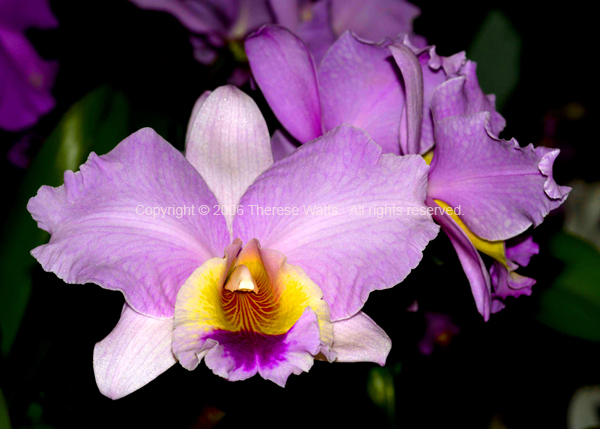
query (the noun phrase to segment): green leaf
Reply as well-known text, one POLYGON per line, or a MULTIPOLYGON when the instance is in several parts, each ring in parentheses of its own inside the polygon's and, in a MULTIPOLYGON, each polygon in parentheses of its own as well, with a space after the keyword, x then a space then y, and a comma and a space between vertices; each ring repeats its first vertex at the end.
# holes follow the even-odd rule
POLYGON ((477 74, 480 86, 486 94, 495 94, 497 111, 502 111, 511 94, 518 84, 520 68, 521 42, 520 36, 507 17, 501 11, 493 10, 488 14, 473 40, 471 47, 467 50, 468 58, 477 63, 477 74))
POLYGON ((31 282, 30 273, 35 261, 29 251, 48 240, 47 234, 39 229, 26 209, 27 201, 35 195, 42 185, 59 186, 63 184, 63 175, 66 170, 75 171, 87 158, 91 150, 100 155, 109 151, 129 134, 129 123, 130 109, 126 98, 121 94, 105 86, 94 90, 72 106, 46 141, 37 156, 30 165, 4 229, 0 246, 0 326, 2 334, 1 352, 7 356, 17 332, 31 293, 31 282))
MULTIPOLYGON (((367 384, 367 392, 372 401, 386 412, 390 427, 395 427, 395 391, 394 376, 391 370, 387 367, 383 367, 381 368, 372 368, 369 373, 367 384)), ((396 373, 400 371, 400 366, 396 365, 393 369, 396 373)))
POLYGON ((600 341, 600 252, 594 245, 566 232, 560 232, 553 237, 550 242, 550 253, 564 264, 563 269, 549 289, 545 290, 540 297, 540 308, 537 318, 543 323, 563 333, 593 341, 600 341))
POLYGON ((8 412, 8 408, 4 399, 4 397, 1 388, 0 391, 0 429, 11 429, 11 425, 8 412))

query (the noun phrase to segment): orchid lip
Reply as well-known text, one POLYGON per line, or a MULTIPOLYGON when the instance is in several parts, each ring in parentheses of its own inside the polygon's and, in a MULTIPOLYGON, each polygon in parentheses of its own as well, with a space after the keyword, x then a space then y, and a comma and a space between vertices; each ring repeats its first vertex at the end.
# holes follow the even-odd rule
POLYGON ((307 371, 312 364, 313 358, 321 351, 327 355, 333 343, 333 328, 327 302, 322 299, 322 291, 301 268, 288 264, 285 255, 278 251, 260 247, 258 239, 252 239, 243 246, 241 239, 237 239, 225 249, 223 258, 212 258, 201 265, 188 279, 179 291, 175 308, 172 346, 174 354, 184 367, 191 370, 203 359, 215 373, 231 380, 248 378, 258 372, 265 377, 271 379, 271 371, 290 371, 276 380, 281 386, 289 374, 298 370, 307 371), (287 369, 291 358, 298 369, 287 369))
POLYGON ((188 280, 179 293, 175 312, 177 321, 180 317, 197 326, 200 331, 207 333, 220 331, 237 332, 251 332, 263 335, 277 336, 286 334, 301 316, 305 308, 309 306, 316 312, 322 329, 330 323, 328 305, 322 298, 322 291, 301 269, 287 264, 285 256, 279 252, 268 249, 261 249, 258 240, 252 239, 240 250, 242 240, 236 240, 234 248, 227 250, 225 258, 215 258, 206 262, 188 280))

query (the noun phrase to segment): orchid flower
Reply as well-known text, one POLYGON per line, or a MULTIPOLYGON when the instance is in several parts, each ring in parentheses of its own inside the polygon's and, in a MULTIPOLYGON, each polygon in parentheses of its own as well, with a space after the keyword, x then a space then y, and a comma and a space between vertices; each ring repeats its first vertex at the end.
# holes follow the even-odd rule
MULTIPOLYGON (((297 34, 307 42, 316 58, 321 58, 336 38, 346 30, 351 29, 364 38, 376 41, 382 40, 386 36, 395 36, 401 33, 412 34, 412 21, 421 13, 417 7, 403 0, 371 0, 367 2, 360 0, 322 0, 315 2, 308 0, 229 0, 225 1, 203 0, 130 0, 141 8, 158 10, 171 13, 188 29, 195 35, 191 38, 195 51, 195 58, 206 65, 213 62, 219 49, 229 45, 238 59, 245 59, 241 42, 249 33, 268 23, 279 23, 297 34)), ((425 43, 421 37, 412 35, 414 43, 425 43)))
MULTIPOLYGON (((276 116, 292 137, 303 144, 344 122, 364 129, 385 153, 423 155, 430 163, 427 203, 435 219, 451 239, 471 285, 478 310, 487 321, 491 313, 502 309, 504 297, 530 294, 534 280, 520 276, 514 272, 519 265, 524 266, 539 249, 530 239, 520 243, 513 250, 507 249, 504 242, 541 223, 546 214, 564 202, 570 188, 558 186, 552 178, 552 164, 560 151, 530 146, 522 149, 515 140, 507 142, 497 138, 506 123, 495 109, 493 96, 486 96, 478 85, 474 63, 465 59, 464 52, 445 58, 437 55, 434 47, 416 48, 407 38, 376 44, 365 42, 348 32, 337 40, 317 67, 308 49, 302 40, 283 28, 270 25, 262 28, 247 39, 246 50, 254 77, 276 116), (479 252, 494 258, 491 278, 479 252)), ((284 156, 295 147, 279 134, 273 143, 284 156)))
POLYGON ((553 179, 552 166, 560 151, 543 147, 520 147, 516 140, 506 141, 496 137, 490 112, 469 113, 474 109, 465 94, 466 77, 456 77, 442 84, 433 94, 431 104, 434 122, 435 150, 430 170, 427 203, 434 211, 434 217, 451 240, 471 285, 478 309, 487 321, 490 314, 502 309, 507 296, 529 295, 535 280, 519 275, 514 271, 520 266, 526 266, 533 255, 538 253, 539 248, 530 237, 525 239, 518 237, 531 226, 537 227, 549 212, 562 204, 567 198, 570 188, 558 185, 553 179), (489 275, 480 253, 488 255, 494 260, 489 275), (453 208, 458 208, 461 213, 460 217, 453 208))
MULTIPOLYGON (((291 136, 301 143, 311 140, 342 123, 347 123, 364 129, 388 153, 402 154, 411 153, 424 154, 434 146, 433 118, 430 112, 431 95, 440 84, 453 77, 464 76, 467 82, 464 95, 470 102, 469 107, 492 112, 494 129, 498 134, 505 125, 504 119, 495 111, 493 96, 485 96, 478 85, 474 63, 466 60, 464 52, 448 57, 439 57, 434 47, 416 48, 405 35, 395 41, 389 40, 378 44, 366 42, 350 32, 344 33, 332 46, 321 62, 315 62, 308 47, 303 40, 284 28, 268 24, 247 38, 246 50, 253 75, 274 113, 291 136), (393 53, 409 49, 414 51, 423 70, 415 78, 422 76, 423 97, 423 117, 419 141, 411 144, 419 147, 408 148, 407 128, 408 104, 416 99, 407 99, 405 83, 393 53)), ((404 67, 405 72, 414 69, 404 67)))
POLYGON ((56 27, 58 23, 49 6, 47 0, 0 0, 0 128, 15 132, 34 125, 40 117, 44 115, 54 108, 55 101, 50 92, 52 87, 57 69, 57 63, 42 60, 25 36, 25 29, 32 28, 50 29, 56 27))
POLYGON ((370 361, 383 365, 392 344, 387 336, 361 309, 371 291, 393 287, 419 263, 424 248, 440 229, 423 211, 428 167, 421 157, 382 155, 381 150, 363 131, 344 124, 278 162, 273 163, 267 125, 254 101, 235 87, 226 86, 201 96, 194 108, 184 156, 150 129, 142 129, 126 139, 107 155, 98 157, 93 152, 77 174, 67 170, 63 187, 42 187, 27 207, 39 226, 51 234, 50 242, 31 251, 43 268, 71 284, 95 283, 106 289, 121 291, 127 300, 116 328, 94 348, 94 369, 100 392, 114 399, 127 395, 155 378, 178 360, 186 369, 194 369, 202 359, 214 373, 234 382, 257 374, 284 387, 289 375, 308 371, 316 356, 339 362, 370 361), (354 210, 358 207, 395 207, 403 216, 377 216, 354 210))
POLYGON ((301 38, 308 47, 318 65, 334 41, 347 31, 352 31, 363 39, 378 42, 383 40, 387 37, 395 37, 401 34, 409 35, 412 42, 420 46, 427 44, 425 39, 413 33, 413 22, 420 14, 419 8, 403 0, 322 0, 312 3, 307 0, 297 2, 292 6, 286 2, 271 0, 271 5, 276 12, 277 19, 272 22, 288 28, 301 38))

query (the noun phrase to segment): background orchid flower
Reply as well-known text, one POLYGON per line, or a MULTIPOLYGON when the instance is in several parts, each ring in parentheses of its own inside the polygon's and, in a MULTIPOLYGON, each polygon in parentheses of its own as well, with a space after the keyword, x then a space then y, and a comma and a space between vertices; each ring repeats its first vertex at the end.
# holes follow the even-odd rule
POLYGON ((514 272, 518 266, 526 266, 533 255, 538 253, 539 248, 530 238, 512 242, 509 246, 505 242, 523 233, 531 226, 537 227, 549 212, 563 204, 571 188, 559 185, 553 180, 552 165, 560 151, 543 147, 520 147, 516 140, 506 141, 498 138, 493 130, 492 116, 489 112, 470 113, 469 100, 464 97, 466 77, 456 77, 442 84, 433 94, 431 104, 434 121, 435 149, 429 175, 427 204, 433 208, 447 208, 447 211, 434 211, 434 217, 451 240, 471 285, 478 309, 487 321, 491 312, 496 312, 504 307, 502 301, 507 297, 531 293, 531 287, 535 281, 514 272), (479 252, 489 255, 494 261, 489 275, 479 252), (460 207, 460 216, 452 209, 460 207))
MULTIPOLYGON (((416 50, 419 62, 405 46, 394 44, 389 46, 404 78, 407 102, 406 123, 406 143, 402 153, 422 153, 431 164, 426 202, 434 211, 434 218, 450 238, 469 280, 478 310, 487 321, 490 314, 504 309, 504 299, 509 296, 530 295, 535 280, 519 275, 514 271, 520 266, 528 266, 531 257, 539 252, 539 246, 530 238, 515 238, 532 226, 537 227, 549 212, 562 204, 567 198, 570 188, 557 185, 552 176, 552 165, 560 151, 531 145, 521 148, 516 140, 504 141, 497 137, 506 122, 495 110, 493 96, 485 96, 479 87, 475 73, 475 64, 468 61, 455 73, 447 72, 446 80, 434 87, 435 78, 430 68, 423 67, 424 51, 416 50), (479 253, 492 257, 493 262, 489 273, 479 253)), ((434 51, 430 50, 428 63, 436 63, 434 51)))
POLYGON ((427 311, 424 313, 425 325, 425 332, 422 339, 419 342, 417 346, 420 352, 427 357, 433 354, 436 345, 442 346, 446 346, 451 343, 453 337, 459 334, 460 328, 454 323, 449 315, 441 313, 427 311))
POLYGON ((245 58, 241 43, 246 36, 264 24, 277 23, 289 29, 300 36, 308 45, 317 59, 321 58, 337 37, 347 30, 353 30, 360 36, 370 40, 379 41, 388 36, 394 37, 401 33, 411 34, 415 43, 424 43, 424 39, 418 36, 412 35, 412 22, 421 13, 417 7, 403 0, 377 0, 367 1, 322 0, 316 2, 309 0, 231 0, 223 1, 201 0, 130 0, 141 8, 165 11, 172 14, 195 35, 192 39, 196 60, 208 64, 214 61, 218 51, 229 44, 234 54, 240 59, 245 58))
POLYGON ((18 131, 36 124, 39 118, 54 108, 55 101, 50 92, 53 85, 57 67, 57 63, 44 60, 39 56, 25 35, 25 30, 29 28, 51 29, 58 26, 58 22, 52 12, 46 0, 0 0, 0 127, 9 131, 18 131))
POLYGON ((63 187, 42 187, 27 207, 41 228, 51 233, 50 242, 31 252, 44 268, 69 283, 95 283, 107 289, 121 291, 127 299, 118 325, 94 350, 94 369, 100 392, 116 400, 146 384, 179 360, 186 369, 194 369, 202 359, 215 374, 230 380, 241 380, 257 374, 283 386, 290 374, 308 370, 319 353, 331 361, 372 361, 383 365, 391 345, 389 338, 361 309, 371 291, 395 286, 420 262, 423 249, 439 230, 428 215, 405 215, 409 207, 423 209, 428 168, 421 157, 384 155, 362 130, 343 125, 278 162, 273 163, 267 126, 254 101, 234 87, 221 87, 197 101, 184 156, 149 128, 129 136, 107 155, 99 157, 93 153, 77 174, 67 170, 63 187), (351 207, 358 206, 393 206, 406 210, 404 216, 356 216, 351 207), (197 214, 146 216, 156 208, 194 207, 197 214), (296 215, 276 215, 258 211, 258 207, 299 208, 296 215), (333 211, 311 214, 305 207, 336 207, 333 211))
POLYGON ((423 47, 427 43, 424 38, 413 33, 413 22, 420 14, 419 8, 414 5, 403 0, 373 0, 369 1, 353 0, 322 0, 315 2, 305 1, 300 3, 299 13, 294 9, 290 11, 290 6, 285 3, 272 0, 271 4, 274 9, 280 8, 274 23, 281 25, 289 29, 299 36, 308 46, 317 64, 319 64, 334 41, 347 31, 352 31, 363 39, 379 42, 388 37, 395 37, 401 34, 409 35, 412 42, 423 47))
MULTIPOLYGON (((461 207, 461 217, 434 215, 452 241, 471 284, 478 310, 487 321, 492 310, 492 295, 496 312, 504 306, 499 302, 509 295, 529 294, 534 281, 513 272, 520 265, 526 265, 538 248, 534 243, 522 244, 517 252, 525 251, 526 257, 510 259, 503 242, 518 235, 532 225, 539 225, 547 213, 561 204, 567 196, 569 188, 558 186, 552 178, 552 164, 559 151, 542 148, 520 148, 515 141, 507 142, 497 139, 506 122, 495 110, 493 96, 486 96, 478 85, 474 63, 466 60, 463 52, 447 58, 438 56, 434 47, 418 49, 407 40, 372 44, 360 40, 350 33, 346 33, 336 41, 317 68, 308 50, 301 40, 285 29, 267 25, 247 39, 246 48, 254 76, 275 114, 290 134, 300 142, 308 141, 344 122, 363 128, 383 149, 384 153, 407 154, 426 154, 429 161, 435 144, 436 149, 429 175, 427 204, 433 209, 461 207), (494 258, 500 264, 493 267, 494 293, 489 275, 477 249, 494 258)), ((275 139, 273 144, 285 149, 282 139, 275 139)))
POLYGON ((302 40, 284 28, 268 24, 249 37, 246 42, 246 50, 253 75, 274 113, 290 135, 301 143, 311 140, 342 123, 348 123, 363 129, 388 153, 402 154, 413 153, 425 154, 433 145, 433 119, 430 112, 430 100, 434 90, 442 83, 453 76, 466 76, 465 95, 470 101, 469 107, 492 112, 495 131, 499 133, 504 126, 504 119, 495 111, 493 96, 484 95, 477 82, 474 63, 466 60, 463 52, 447 57, 441 57, 436 54, 434 46, 418 48, 406 37, 377 44, 364 41, 350 32, 344 33, 331 47, 321 62, 316 62, 311 56, 310 50, 302 40), (407 121, 407 103, 405 82, 393 56, 394 50, 407 48, 415 53, 421 66, 424 96, 422 130, 415 148, 408 148, 407 121))
MULTIPOLYGON (((266 23, 273 22, 274 17, 269 6, 269 0, 228 0, 222 1, 200 0, 130 0, 141 8, 157 10, 171 13, 189 30, 193 33, 192 40, 195 57, 200 63, 209 64, 215 60, 218 50, 226 47, 228 43, 238 43, 251 31, 266 23)), ((297 2, 289 2, 291 6, 297 2)), ((239 52, 239 48, 233 52, 239 52)), ((239 53, 243 55, 243 51, 239 53)))

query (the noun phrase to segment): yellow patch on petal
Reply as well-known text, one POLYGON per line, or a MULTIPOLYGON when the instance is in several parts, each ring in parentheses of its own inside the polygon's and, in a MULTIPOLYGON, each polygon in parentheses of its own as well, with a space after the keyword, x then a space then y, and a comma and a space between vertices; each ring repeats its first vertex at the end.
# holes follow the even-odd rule
POLYGON ((427 165, 430 165, 432 161, 434 154, 434 149, 430 149, 429 151, 422 155, 422 156, 425 161, 427 165))
POLYGON ((204 332, 220 329, 229 331, 234 330, 234 325, 230 323, 224 310, 220 304, 222 291, 228 272, 228 257, 223 258, 214 258, 207 261, 192 274, 181 288, 177 296, 175 308, 175 325, 185 324, 192 325, 204 332))
POLYGON ((301 316, 307 307, 311 307, 318 317, 321 339, 323 343, 331 345, 333 338, 333 331, 327 303, 322 300, 322 290, 298 267, 288 264, 281 253, 269 249, 261 250, 257 240, 251 240, 235 260, 229 261, 227 257, 211 259, 198 268, 180 289, 175 308, 175 325, 186 324, 196 332, 210 332, 214 330, 224 330, 234 332, 252 332, 267 335, 279 335, 287 333, 301 316), (268 264, 263 263, 263 254, 267 259, 268 264))
POLYGON ((283 259, 278 275, 273 281, 273 288, 278 291, 281 314, 287 314, 282 320, 291 327, 302 314, 306 307, 310 307, 315 313, 318 319, 320 334, 322 343, 332 346, 333 340, 333 326, 330 320, 330 313, 328 305, 322 298, 322 292, 318 285, 314 283, 302 269, 296 266, 289 264, 283 259))
POLYGON ((491 257, 501 263, 510 271, 511 271, 507 264, 507 261, 505 253, 505 246, 504 241, 491 241, 483 239, 477 236, 471 231, 468 228, 460 218, 449 205, 440 200, 434 200, 437 204, 445 210, 465 233, 471 242, 477 250, 491 257))

